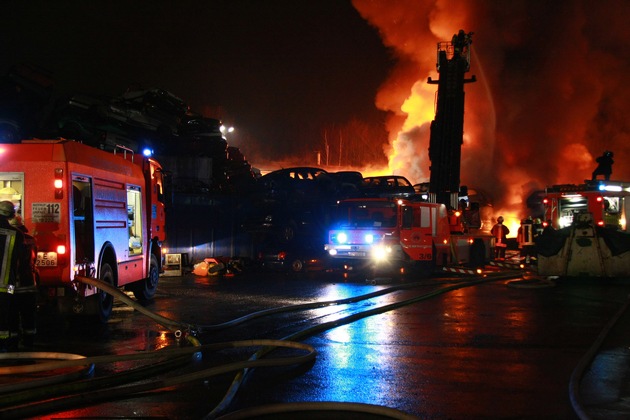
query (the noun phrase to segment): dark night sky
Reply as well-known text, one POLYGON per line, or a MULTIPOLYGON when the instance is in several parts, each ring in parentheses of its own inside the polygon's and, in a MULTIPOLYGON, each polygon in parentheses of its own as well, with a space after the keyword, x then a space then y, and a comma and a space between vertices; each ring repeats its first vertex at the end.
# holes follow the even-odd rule
MULTIPOLYGON (((578 183, 592 175, 596 157, 606 150, 615 151, 614 179, 628 179, 630 172, 630 121, 626 116, 630 95, 627 73, 630 66, 630 50, 627 46, 630 3, 626 0, 509 0, 295 0, 117 1, 2 1, 0 8, 0 71, 24 61, 53 70, 58 94, 76 92, 119 95, 132 84, 165 89, 185 100, 193 110, 235 126, 237 134, 227 140, 241 148, 251 163, 261 168, 266 161, 292 156, 305 164, 315 164, 314 150, 322 150, 324 128, 345 126, 363 129, 343 133, 344 153, 356 156, 365 151, 381 153, 381 162, 361 160, 361 171, 380 170, 407 176, 413 183, 427 180, 431 163, 428 159, 429 126, 434 116, 435 87, 426 83, 428 77, 436 78, 436 45, 461 29, 473 32, 471 73, 479 81, 466 86, 466 105, 461 167, 463 184, 484 189, 499 205, 516 212, 531 191, 561 183, 578 183), (351 126, 355 119, 365 124, 351 126)), ((341 151, 341 128, 330 147, 341 151)))
POLYGON ((267 158, 274 157, 279 150, 293 150, 320 139, 322 127, 344 123, 354 118, 381 125, 384 115, 375 109, 374 98, 380 85, 386 79, 392 62, 375 29, 359 16, 348 0, 320 0, 314 1, 268 0, 157 1, 37 1, 3 2, 0 30, 1 70, 4 74, 13 63, 32 63, 52 71, 57 95, 78 92, 119 96, 128 86, 157 87, 170 91, 188 103, 192 109, 210 117, 220 117, 239 131, 233 140, 247 155, 249 142, 254 153, 264 150, 267 158))

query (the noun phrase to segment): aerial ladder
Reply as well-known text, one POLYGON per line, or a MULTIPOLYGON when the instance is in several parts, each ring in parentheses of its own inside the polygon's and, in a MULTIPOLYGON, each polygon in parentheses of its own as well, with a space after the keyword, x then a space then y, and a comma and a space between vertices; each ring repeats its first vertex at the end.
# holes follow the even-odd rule
MULTIPOLYGON (((428 79, 428 84, 438 84, 435 119, 431 122, 430 133, 429 158, 431 162, 430 170, 429 201, 445 204, 452 214, 457 214, 454 220, 460 219, 460 215, 465 211, 469 212, 475 208, 470 208, 467 202, 467 188, 460 185, 461 147, 463 143, 464 105, 465 94, 463 85, 476 81, 476 77, 466 78, 466 74, 470 69, 470 60, 472 37, 472 32, 466 33, 461 29, 450 41, 437 43, 437 70, 439 74, 439 80, 428 79)), ((480 227, 480 219, 479 226, 475 226, 478 219, 478 205, 476 215, 471 214, 466 218, 468 227, 480 227)), ((454 229, 458 222, 451 223, 454 229)))
POLYGON ((472 34, 460 30, 451 41, 438 43, 438 58, 437 67, 440 77, 437 82, 429 78, 428 83, 438 85, 436 116, 431 125, 429 156, 431 161, 431 175, 429 189, 429 203, 413 199, 392 201, 385 199, 365 199, 347 200, 340 203, 337 222, 329 232, 328 244, 324 246, 331 257, 344 261, 372 260, 379 264, 395 266, 411 263, 415 266, 443 267, 464 264, 475 267, 480 267, 490 260, 495 248, 495 238, 491 235, 471 232, 470 227, 480 227, 480 222, 476 226, 462 223, 463 200, 469 208, 465 191, 460 191, 460 174, 461 146, 463 142, 464 83, 474 82, 476 78, 466 79, 464 74, 470 70, 470 47, 472 34))
POLYGON ((466 78, 466 73, 470 71, 470 62, 472 33, 460 29, 450 42, 438 42, 437 47, 437 69, 439 76, 437 81, 428 78, 428 84, 437 84, 436 110, 435 119, 431 122, 430 133, 429 158, 431 162, 428 201, 443 204, 448 212, 448 220, 451 237, 452 261, 468 260, 474 264, 479 265, 494 253, 495 241, 494 237, 480 231, 482 225, 478 203, 469 202, 467 186, 460 186, 461 151, 463 140, 464 108, 465 99, 464 84, 476 82, 476 77, 466 78), (462 258, 462 254, 469 254, 468 258, 462 258))

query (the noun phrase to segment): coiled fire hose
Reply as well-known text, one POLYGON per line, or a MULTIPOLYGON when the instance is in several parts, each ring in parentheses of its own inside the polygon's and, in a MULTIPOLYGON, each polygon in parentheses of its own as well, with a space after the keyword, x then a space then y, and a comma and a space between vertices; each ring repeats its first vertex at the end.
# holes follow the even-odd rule
MULTIPOLYGON (((228 348, 253 347, 277 348, 281 347, 299 350, 305 353, 301 355, 260 360, 252 360, 230 363, 168 378, 129 385, 120 385, 121 381, 110 378, 70 383, 65 386, 57 385, 54 390, 48 388, 31 390, 30 392, 4 395, 0 396, 0 419, 17 419, 36 415, 46 412, 56 411, 81 404, 85 405, 182 384, 188 382, 205 379, 232 371, 262 367, 295 365, 311 362, 316 357, 316 351, 311 345, 281 340, 262 340, 248 340, 204 345, 193 347, 169 349, 125 355, 88 357, 40 364, 37 368, 29 366, 15 366, 12 373, 20 371, 25 372, 82 365, 89 363, 107 363, 124 361, 173 357, 181 361, 177 356, 194 354, 200 351, 219 350, 228 348), (60 390, 70 393, 71 395, 58 394, 60 390), (40 398, 44 401, 36 401, 32 397, 40 398), (51 400, 56 395, 63 396, 51 400)), ((146 379, 146 370, 142 370, 143 376, 134 375, 134 381, 146 379)), ((6 357, 11 358, 18 353, 7 353, 6 357)), ((125 372, 122 376, 127 380, 129 375, 125 372)))
MULTIPOLYGON (((76 384, 68 384, 67 391, 81 393, 52 401, 30 404, 25 407, 11 408, 0 411, 2 418, 18 418, 35 413, 48 412, 52 410, 88 402, 96 402, 175 385, 190 381, 203 379, 230 371, 239 371, 223 400, 207 417, 212 419, 227 408, 248 371, 255 367, 287 365, 292 365, 313 360, 317 352, 311 346, 287 340, 304 338, 319 332, 369 316, 381 313, 453 290, 485 282, 513 278, 515 273, 502 276, 494 276, 475 281, 468 281, 445 287, 409 300, 399 302, 352 315, 335 321, 315 326, 291 335, 281 340, 252 340, 241 342, 222 343, 202 346, 193 336, 186 335, 188 341, 194 344, 194 348, 167 349, 151 352, 126 356, 103 356, 58 362, 46 365, 52 367, 59 367, 113 361, 120 361, 122 357, 135 360, 194 354, 202 350, 239 346, 254 345, 265 346, 246 361, 234 363, 162 380, 135 385, 121 386, 103 389, 101 384, 104 379, 107 384, 107 378, 100 378, 91 382, 95 386, 80 386, 78 391, 76 384), (261 360, 261 358, 277 347, 289 347, 309 351, 305 356, 291 358, 261 360), (97 393, 89 389, 100 389, 97 393)), ((99 280, 82 277, 80 280, 113 295, 177 334, 181 335, 181 330, 196 331, 196 326, 166 318, 147 310, 116 288, 99 280)), ((389 288, 354 298, 271 309, 252 316, 239 318, 236 324, 261 316, 292 310, 300 310, 331 305, 355 302, 399 290, 428 284, 418 283, 413 285, 405 285, 389 288)), ((0 398, 0 407, 16 402, 0 398)), ((205 329, 222 328, 233 323, 225 323, 205 329)))
MULTIPOLYGON (((293 365, 310 362, 316 357, 316 351, 312 346, 300 343, 280 340, 249 340, 203 345, 191 334, 185 334, 185 338, 194 346, 189 348, 166 349, 127 355, 113 355, 90 357, 75 355, 34 352, 6 353, 0 356, 0 360, 35 360, 54 359, 58 361, 35 364, 0 368, 0 375, 40 372, 73 367, 82 367, 89 366, 89 371, 93 371, 94 364, 138 360, 147 360, 169 358, 193 354, 193 359, 198 360, 202 351, 241 347, 262 346, 269 348, 283 347, 306 351, 306 355, 232 363, 170 378, 136 385, 119 386, 105 389, 103 387, 145 379, 148 372, 164 371, 164 363, 132 370, 110 377, 56 386, 52 393, 50 388, 29 389, 52 383, 52 379, 44 382, 38 380, 4 388, 5 393, 0 396, 0 418, 21 418, 78 404, 101 401, 122 396, 168 387, 233 371, 256 367, 293 365), (63 395, 65 391, 73 394, 50 401, 34 402, 34 398, 47 399, 54 395, 63 395)), ((172 320, 148 310, 113 286, 99 280, 81 276, 78 280, 98 288, 114 296, 173 332, 179 338, 185 332, 197 332, 194 325, 172 320)), ((179 357, 175 362, 167 363, 170 368, 182 363, 179 357)), ((77 375, 69 376, 63 375, 63 379, 75 379, 77 375)), ((184 358, 188 363, 191 358, 184 358)))
POLYGON ((194 336, 196 333, 197 329, 194 325, 182 322, 176 321, 158 314, 147 309, 136 301, 130 298, 119 289, 106 282, 93 278, 81 276, 76 276, 74 279, 102 290, 120 300, 124 303, 168 329, 175 334, 176 338, 180 338, 183 334, 191 344, 195 346, 199 345, 198 341, 194 336), (188 334, 189 332, 193 334, 188 334))

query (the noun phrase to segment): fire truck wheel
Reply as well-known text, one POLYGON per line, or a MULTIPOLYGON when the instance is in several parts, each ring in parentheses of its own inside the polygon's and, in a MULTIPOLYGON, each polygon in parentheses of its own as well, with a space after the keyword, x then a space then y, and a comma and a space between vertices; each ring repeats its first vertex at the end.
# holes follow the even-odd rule
POLYGON ((155 255, 151 254, 150 259, 150 264, 149 273, 147 278, 139 281, 134 284, 131 290, 136 298, 140 301, 146 301, 152 299, 155 295, 157 289, 159 278, 159 268, 157 259, 155 255))
MULTIPOLYGON (((102 323, 106 323, 110 316, 112 312, 114 299, 113 296, 101 290, 97 296, 97 317, 102 323)), ((108 263, 103 263, 101 266, 99 279, 111 285, 114 285, 114 276, 113 271, 111 267, 108 263)))
POLYGON ((291 265, 291 269, 292 271, 297 273, 302 271, 304 267, 304 263, 299 259, 296 259, 292 261, 291 265))

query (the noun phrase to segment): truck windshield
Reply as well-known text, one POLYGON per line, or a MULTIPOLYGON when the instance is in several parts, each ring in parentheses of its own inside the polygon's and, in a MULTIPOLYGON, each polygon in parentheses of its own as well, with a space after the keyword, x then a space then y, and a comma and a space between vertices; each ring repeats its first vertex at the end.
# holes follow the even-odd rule
POLYGON ((5 200, 13 202, 15 206, 17 214, 23 217, 22 208, 24 192, 24 174, 20 172, 2 172, 0 175, 0 202, 5 200))
POLYGON ((367 228, 382 227, 387 228, 396 226, 397 220, 397 204, 389 202, 351 202, 345 203, 343 202, 338 205, 335 220, 335 224, 340 227, 363 227, 367 228))
POLYGON ((575 194, 561 197, 558 201, 558 213, 559 217, 558 224, 562 228, 572 225, 576 214, 589 212, 593 213, 593 217, 597 220, 602 220, 605 226, 624 230, 625 219, 624 214, 624 201, 625 197, 608 195, 604 196, 597 194, 591 194, 587 196, 575 194))

